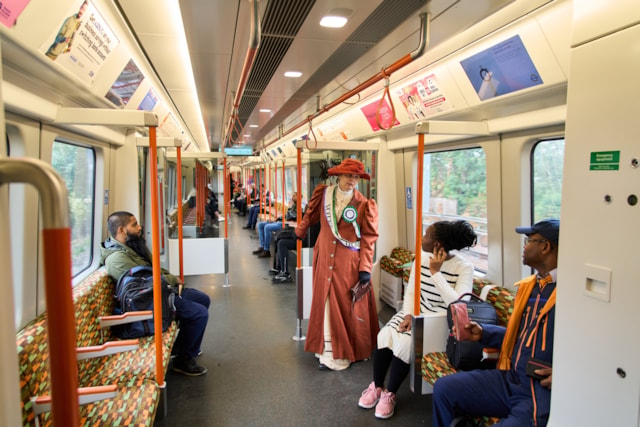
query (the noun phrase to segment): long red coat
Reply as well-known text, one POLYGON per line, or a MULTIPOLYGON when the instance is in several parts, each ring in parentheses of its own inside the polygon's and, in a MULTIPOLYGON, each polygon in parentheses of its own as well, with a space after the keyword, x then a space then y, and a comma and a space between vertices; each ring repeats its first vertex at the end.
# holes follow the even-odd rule
MULTIPOLYGON (((295 233, 301 238, 305 236, 309 226, 320 222, 320 230, 313 252, 313 294, 305 351, 322 354, 324 338, 323 330, 325 301, 329 299, 330 309, 330 319, 333 355, 334 359, 347 359, 352 362, 369 358, 376 344, 379 327, 373 289, 368 295, 353 306, 350 290, 358 281, 360 271, 371 272, 372 268, 375 242, 378 237, 378 212, 375 200, 369 200, 356 189, 352 199, 347 206, 353 206, 357 211, 356 221, 359 225, 361 234, 359 251, 348 248, 336 239, 324 214, 324 198, 326 185, 320 184, 314 191, 308 204, 302 221, 297 227, 295 233)), ((338 222, 338 230, 341 237, 350 242, 357 241, 356 233, 352 224, 340 218, 338 222)))

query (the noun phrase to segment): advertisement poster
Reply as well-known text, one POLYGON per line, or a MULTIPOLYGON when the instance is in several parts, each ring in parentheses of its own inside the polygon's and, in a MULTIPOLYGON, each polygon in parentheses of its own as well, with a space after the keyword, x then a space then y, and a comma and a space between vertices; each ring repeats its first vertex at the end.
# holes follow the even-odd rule
POLYGON ((420 80, 412 83, 400 89, 397 93, 411 121, 412 120, 421 120, 438 113, 450 110, 452 107, 443 94, 434 73, 420 80))
POLYGON ((132 96, 144 78, 144 76, 139 69, 133 60, 129 60, 118 77, 105 96, 108 99, 118 107, 122 108, 127 105, 132 96))
POLYGON ((31 0, 5 0, 0 2, 0 23, 1 23, 8 28, 11 28, 15 23, 18 17, 29 2, 31 0))
POLYGON ((461 61, 461 65, 481 100, 485 100, 534 86, 543 84, 543 81, 521 40, 517 35, 461 61))
POLYGON ((315 131, 320 138, 327 141, 344 141, 349 139, 348 133, 350 133, 346 128, 345 122, 343 118, 338 118, 323 124, 315 129, 315 131))
MULTIPOLYGON (((378 124, 376 116, 378 109, 379 101, 376 101, 361 108, 361 110, 365 116, 366 119, 374 132, 381 130, 378 124)), ((388 129, 390 126, 393 114, 391 108, 388 103, 386 99, 384 99, 380 108, 380 112, 379 117, 380 123, 383 127, 388 129)), ((395 126, 401 124, 396 118, 393 124, 395 126)))
POLYGON ((180 134, 177 123, 171 113, 168 113, 160 123, 157 132, 157 137, 175 137, 180 134))
POLYGON ((109 56, 120 42, 92 4, 85 0, 69 12, 68 18, 62 21, 59 28, 41 47, 41 52, 61 66, 88 84, 92 84, 97 74, 109 56))
POLYGON ((158 101, 158 96, 151 87, 145 96, 138 106, 137 110, 153 111, 158 101))

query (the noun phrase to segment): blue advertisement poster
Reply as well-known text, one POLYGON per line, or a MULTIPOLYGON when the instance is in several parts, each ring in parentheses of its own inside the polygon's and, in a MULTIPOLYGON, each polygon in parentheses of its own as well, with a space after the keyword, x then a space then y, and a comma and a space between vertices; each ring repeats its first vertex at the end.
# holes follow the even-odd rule
POLYGON ((481 100, 485 100, 535 86, 544 83, 520 38, 517 35, 461 61, 461 65, 481 100))

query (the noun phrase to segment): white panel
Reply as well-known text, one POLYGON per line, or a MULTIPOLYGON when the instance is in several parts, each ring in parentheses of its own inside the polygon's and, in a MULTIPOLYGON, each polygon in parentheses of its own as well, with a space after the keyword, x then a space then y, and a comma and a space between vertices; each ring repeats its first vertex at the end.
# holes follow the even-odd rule
POLYGON ((571 41, 571 46, 576 46, 580 44, 594 39, 631 25, 640 22, 640 2, 637 0, 608 0, 604 1, 584 0, 573 0, 573 25, 571 41))
MULTIPOLYGON (((225 268, 226 263, 225 259, 226 255, 224 246, 225 242, 225 238, 194 238, 190 239, 183 239, 183 263, 184 275, 217 274, 222 274, 226 273, 225 268)), ((179 256, 178 239, 169 239, 169 272, 174 275, 179 275, 179 256)))
POLYGON ((640 213, 640 206, 628 204, 628 195, 640 195, 640 169, 633 166, 632 160, 639 158, 637 136, 640 132, 637 108, 640 81, 637 77, 640 61, 637 52, 640 28, 637 26, 573 49, 571 56, 571 83, 568 90, 567 129, 565 149, 565 175, 563 183, 557 305, 555 334, 553 386, 550 426, 637 426, 640 397, 640 339, 636 332, 640 326, 637 303, 640 299, 637 261, 640 257, 640 230, 637 226, 640 213), (592 168, 591 154, 604 151, 619 151, 618 170, 596 170, 592 168), (585 281, 588 274, 604 284, 608 279, 610 298, 594 298, 585 293, 585 281), (599 267, 586 272, 585 264, 599 267))

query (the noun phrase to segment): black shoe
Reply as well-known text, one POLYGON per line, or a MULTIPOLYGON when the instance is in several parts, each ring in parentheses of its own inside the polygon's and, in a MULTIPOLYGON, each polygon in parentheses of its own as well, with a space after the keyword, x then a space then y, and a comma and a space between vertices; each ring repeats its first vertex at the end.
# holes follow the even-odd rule
POLYGON ((247 225, 242 227, 244 229, 252 229, 252 227, 247 225))
POLYGON ((279 275, 281 273, 280 270, 276 269, 273 269, 273 268, 269 270, 269 274, 272 275, 279 275))
POLYGON ((173 362, 172 369, 177 372, 182 373, 189 376, 199 376, 204 374, 207 372, 207 368, 201 366, 192 358, 186 359, 183 357, 176 357, 173 362))
POLYGON ((251 253, 257 255, 258 255, 262 253, 265 250, 261 247, 251 253))
POLYGON ((258 258, 270 258, 271 256, 270 251, 268 250, 266 251, 264 251, 260 254, 258 254, 258 258))

